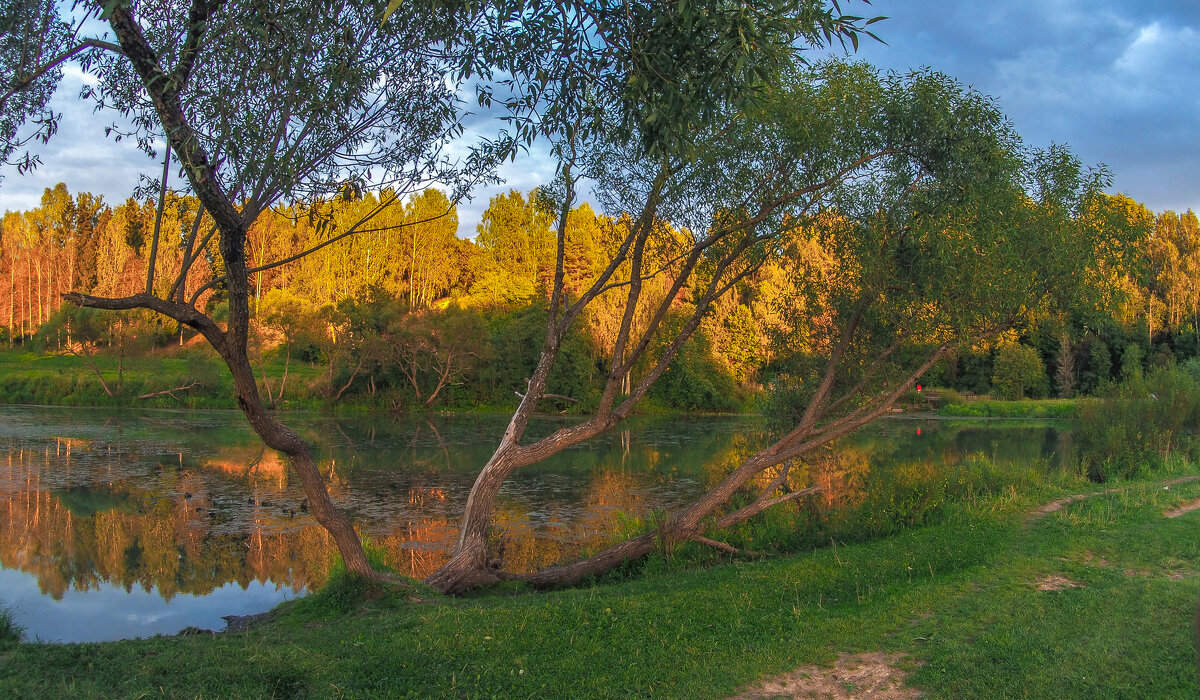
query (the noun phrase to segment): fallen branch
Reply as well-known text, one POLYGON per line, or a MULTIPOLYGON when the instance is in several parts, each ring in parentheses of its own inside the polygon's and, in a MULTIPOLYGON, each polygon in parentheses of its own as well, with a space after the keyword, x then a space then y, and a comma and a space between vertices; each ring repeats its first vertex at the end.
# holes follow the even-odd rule
POLYGON ((693 536, 691 539, 701 544, 706 545, 724 552, 732 556, 737 555, 742 552, 735 547, 726 543, 700 536, 693 536))
POLYGON ((178 401, 181 400, 172 392, 181 391, 187 391, 199 384, 198 379, 189 384, 161 391, 144 394, 137 397, 139 399, 144 399, 155 398, 160 396, 167 395, 178 401))
MULTIPOLYGON (((563 395, 548 393, 542 394, 542 398, 549 398, 562 400, 574 403, 578 403, 579 399, 563 395)), ((525 395, 514 390, 514 394, 523 400, 525 395)))

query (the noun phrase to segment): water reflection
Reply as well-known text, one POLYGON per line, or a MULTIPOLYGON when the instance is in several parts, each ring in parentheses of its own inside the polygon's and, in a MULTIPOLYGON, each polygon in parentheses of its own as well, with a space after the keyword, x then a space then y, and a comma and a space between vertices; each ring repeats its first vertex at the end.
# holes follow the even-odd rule
MULTIPOLYGON (((18 606, 18 621, 46 639, 83 639, 37 628, 38 610, 92 591, 111 597, 114 589, 128 592, 130 607, 144 607, 135 593, 152 593, 167 602, 182 594, 203 596, 233 583, 243 589, 266 586, 294 595, 321 584, 335 547, 310 515, 304 494, 278 454, 263 448, 235 412, 105 412, 70 409, 0 407, 0 567, 33 575, 40 593, 36 600, 19 599, 5 587, 0 600, 18 606)), ((530 571, 605 541, 621 513, 639 517, 654 509, 674 507, 694 497, 705 482, 705 465, 753 432, 753 421, 714 419, 671 424, 649 421, 564 453, 513 477, 503 490, 498 507, 496 545, 507 570, 530 571)), ((293 421, 314 444, 333 498, 399 569, 421 578, 448 559, 470 484, 505 426, 502 418, 475 417, 399 422, 372 419, 338 420, 313 416, 293 421)), ((560 424, 546 419, 533 428, 546 434, 560 424)))
MULTIPOLYGON (((17 608, 18 622, 43 639, 81 640, 173 632, 187 625, 220 628, 219 616, 268 609, 281 599, 320 585, 335 550, 329 537, 308 514, 307 500, 282 459, 259 443, 236 412, 148 412, 0 406, 0 600, 17 608), (111 613, 63 616, 65 610, 101 610, 111 613), (242 592, 239 606, 228 602, 242 592)), ((685 504, 762 442, 760 422, 741 418, 645 420, 513 475, 500 494, 493 545, 506 570, 529 571, 606 543, 623 521, 685 504)), ((422 578, 447 560, 471 483, 504 429, 502 417, 448 417, 402 421, 294 416, 290 420, 314 445, 333 498, 400 570, 422 578)), ((854 437, 792 472, 792 484, 826 486, 817 503, 829 508, 854 499, 872 468, 946 464, 978 451, 999 458, 1040 459, 1061 449, 1062 432, 1046 428, 971 428, 933 422, 892 421, 854 437)), ((547 418, 530 429, 546 435, 562 422, 547 418)))

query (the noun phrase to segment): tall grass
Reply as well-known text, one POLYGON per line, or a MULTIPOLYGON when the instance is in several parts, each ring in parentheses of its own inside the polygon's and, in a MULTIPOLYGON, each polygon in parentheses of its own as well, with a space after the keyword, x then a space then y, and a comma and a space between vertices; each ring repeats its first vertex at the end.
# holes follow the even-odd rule
POLYGON ((15 619, 15 615, 11 609, 0 603, 0 646, 4 646, 21 642, 24 636, 24 627, 16 623, 15 619))
POLYGON ((1194 360, 1184 366, 1172 366, 1153 370, 1144 376, 1135 374, 1100 397, 1079 401, 1074 433, 1083 466, 1090 478, 1097 481, 1132 477, 1144 472, 1162 469, 1176 457, 1191 461, 1200 457, 1200 443, 1196 435, 1200 422, 1200 364, 1194 360))

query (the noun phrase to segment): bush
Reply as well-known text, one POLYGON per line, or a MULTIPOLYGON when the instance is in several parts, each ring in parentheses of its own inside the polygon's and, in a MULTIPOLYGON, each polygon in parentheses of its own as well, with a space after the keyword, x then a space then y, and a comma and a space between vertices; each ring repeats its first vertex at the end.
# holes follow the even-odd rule
POLYGON ((1035 349, 1019 344, 1011 343, 1002 346, 997 350, 992 380, 993 387, 997 394, 1003 398, 1013 400, 1025 398, 1027 394, 1034 398, 1041 398, 1047 394, 1048 382, 1043 361, 1035 349))
POLYGON ((1125 478, 1163 467, 1174 452, 1193 458, 1198 453, 1195 433, 1200 424, 1200 373, 1190 364, 1186 367, 1170 367, 1154 370, 1145 376, 1131 371, 1129 380, 1112 389, 1103 397, 1084 400, 1079 403, 1074 433, 1079 446, 1081 463, 1090 478, 1102 482, 1114 477, 1125 478))

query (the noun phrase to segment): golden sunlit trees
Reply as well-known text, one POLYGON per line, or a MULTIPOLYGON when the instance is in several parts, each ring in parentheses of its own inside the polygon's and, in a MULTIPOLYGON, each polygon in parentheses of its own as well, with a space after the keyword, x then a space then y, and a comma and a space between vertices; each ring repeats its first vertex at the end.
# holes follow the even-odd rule
POLYGON ((493 303, 510 302, 531 299, 539 288, 545 291, 552 268, 554 252, 554 240, 550 230, 553 218, 544 208, 536 205, 537 192, 532 192, 528 201, 518 190, 493 196, 479 226, 475 242, 480 246, 482 255, 477 271, 473 293, 493 303))
POLYGON ((450 291, 460 280, 458 229, 458 218, 454 207, 442 191, 431 188, 410 197, 404 208, 404 225, 394 246, 399 254, 394 277, 397 296, 406 300, 410 309, 427 308, 450 291))

